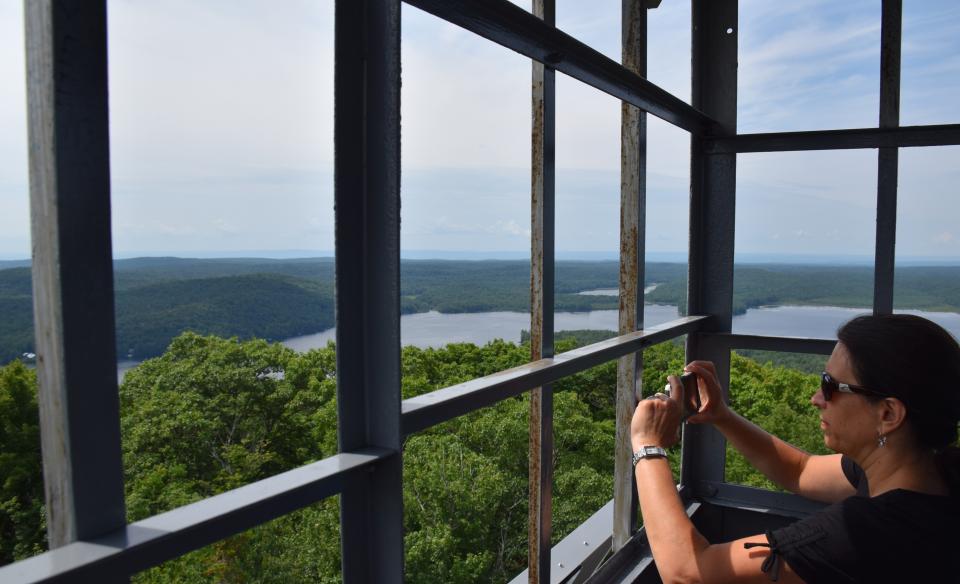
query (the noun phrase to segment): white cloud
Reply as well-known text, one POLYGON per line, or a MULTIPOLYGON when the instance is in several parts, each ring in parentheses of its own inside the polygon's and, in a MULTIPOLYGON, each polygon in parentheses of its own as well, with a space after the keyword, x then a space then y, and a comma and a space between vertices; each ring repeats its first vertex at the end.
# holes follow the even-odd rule
POLYGON ((522 236, 527 238, 531 237, 531 229, 528 227, 521 227, 515 220, 500 220, 495 223, 489 231, 492 233, 503 233, 516 236, 522 236))
MULTIPOLYGON (((297 0, 278 10, 259 2, 140 2, 117 0, 109 3, 112 163, 116 249, 332 248, 333 1, 297 0)), ((404 4, 402 57, 403 243, 406 249, 526 249, 529 237, 530 61, 404 4)), ((739 130, 768 131, 877 125, 880 0, 740 1, 739 130)), ((738 165, 737 251, 872 253, 875 219, 876 153, 872 151, 740 155, 738 165), (799 231, 806 250, 796 250, 799 231)), ((620 103, 603 93, 561 75, 557 79, 558 250, 616 249, 619 212, 620 103)), ((904 3, 902 123, 958 123, 960 117, 960 9, 954 0, 904 3)), ((0 2, 0 79, 0 118, 0 254, 29 254, 22 20, 21 2, 0 2)), ((897 254, 960 253, 960 242, 953 237, 958 208, 952 188, 960 182, 960 148, 902 149, 897 254)), ((652 116, 649 120, 647 232, 652 252, 686 249, 689 188, 689 136, 652 116)), ((649 13, 649 79, 685 100, 690 98, 689 2, 666 2, 649 13)), ((562 29, 614 59, 619 59, 620 1, 560 1, 557 22, 562 29)))

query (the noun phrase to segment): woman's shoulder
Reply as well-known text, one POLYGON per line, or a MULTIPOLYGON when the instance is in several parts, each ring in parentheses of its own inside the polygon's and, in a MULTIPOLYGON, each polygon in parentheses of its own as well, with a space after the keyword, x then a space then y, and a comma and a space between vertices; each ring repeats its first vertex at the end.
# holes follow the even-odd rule
POLYGON ((919 573, 935 577, 948 568, 942 561, 952 554, 957 530, 960 526, 960 513, 956 498, 937 496, 896 489, 875 497, 852 496, 806 518, 771 533, 785 560, 805 581, 868 582, 895 582, 906 575, 919 573), (890 567, 890 558, 898 558, 899 567, 890 567))
POLYGON ((911 530, 914 535, 932 532, 955 533, 960 526, 960 498, 953 496, 935 495, 903 489, 895 489, 874 497, 852 497, 842 503, 851 511, 851 518, 866 515, 865 520, 869 527, 874 528, 881 524, 889 525, 889 529, 908 530, 903 536, 910 537, 911 530))
POLYGON ((847 535, 860 547, 865 544, 872 549, 890 549, 895 545, 902 546, 927 545, 941 537, 949 542, 960 527, 960 506, 956 497, 933 495, 901 489, 896 489, 874 497, 852 496, 826 509, 824 513, 831 513, 836 516, 835 522, 842 525, 847 535))

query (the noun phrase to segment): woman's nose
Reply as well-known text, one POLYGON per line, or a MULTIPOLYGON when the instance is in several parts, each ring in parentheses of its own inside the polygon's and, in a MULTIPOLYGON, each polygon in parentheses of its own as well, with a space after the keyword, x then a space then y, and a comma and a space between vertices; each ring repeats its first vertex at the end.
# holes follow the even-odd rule
POLYGON ((823 395, 822 390, 818 388, 815 393, 811 396, 810 400, 811 404, 819 409, 823 409, 826 405, 826 401, 823 395))

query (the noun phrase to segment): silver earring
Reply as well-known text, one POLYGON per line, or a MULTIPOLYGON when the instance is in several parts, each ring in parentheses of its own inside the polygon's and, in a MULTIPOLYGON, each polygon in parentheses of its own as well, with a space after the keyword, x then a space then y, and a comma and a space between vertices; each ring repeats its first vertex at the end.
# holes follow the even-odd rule
POLYGON ((881 448, 885 446, 887 442, 887 436, 882 434, 881 435, 878 431, 878 447, 882 447, 881 448))

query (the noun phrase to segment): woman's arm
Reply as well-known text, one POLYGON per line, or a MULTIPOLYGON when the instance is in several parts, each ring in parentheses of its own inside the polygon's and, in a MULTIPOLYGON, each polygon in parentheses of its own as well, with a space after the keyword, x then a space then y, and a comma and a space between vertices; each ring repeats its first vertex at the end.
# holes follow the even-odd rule
MULTIPOLYGON (((661 579, 667 584, 674 583, 769 582, 769 578, 761 569, 763 562, 771 553, 768 548, 760 547, 745 549, 744 542, 766 543, 766 536, 756 536, 722 544, 710 545, 697 530, 687 516, 677 493, 668 461, 663 458, 645 458, 637 462, 635 473, 644 526, 661 579)), ((675 377, 671 377, 673 398, 669 398, 661 394, 656 398, 641 401, 634 414, 631 426, 631 437, 634 451, 643 446, 669 447, 676 442, 680 418, 680 404, 683 400, 682 391, 675 377)), ((803 583, 785 563, 780 568, 780 581, 788 584, 803 583)))
MULTIPOLYGON (((746 583, 769 584, 770 576, 762 571, 762 565, 771 552, 767 547, 744 548, 744 544, 750 542, 767 544, 765 535, 757 535, 721 544, 710 545, 697 530, 687 516, 680 501, 667 459, 640 459, 635 470, 644 526, 660 577, 665 584, 682 583, 746 583)), ((785 584, 804 583, 781 558, 778 582, 785 584)))
POLYGON ((826 502, 836 502, 854 494, 855 490, 843 474, 839 455, 814 456, 770 434, 731 410, 722 400, 722 392, 712 363, 707 361, 694 361, 687 365, 686 370, 697 374, 702 406, 699 414, 690 418, 688 423, 711 423, 723 434, 727 441, 746 457, 749 462, 771 480, 786 490, 813 499, 826 502))

